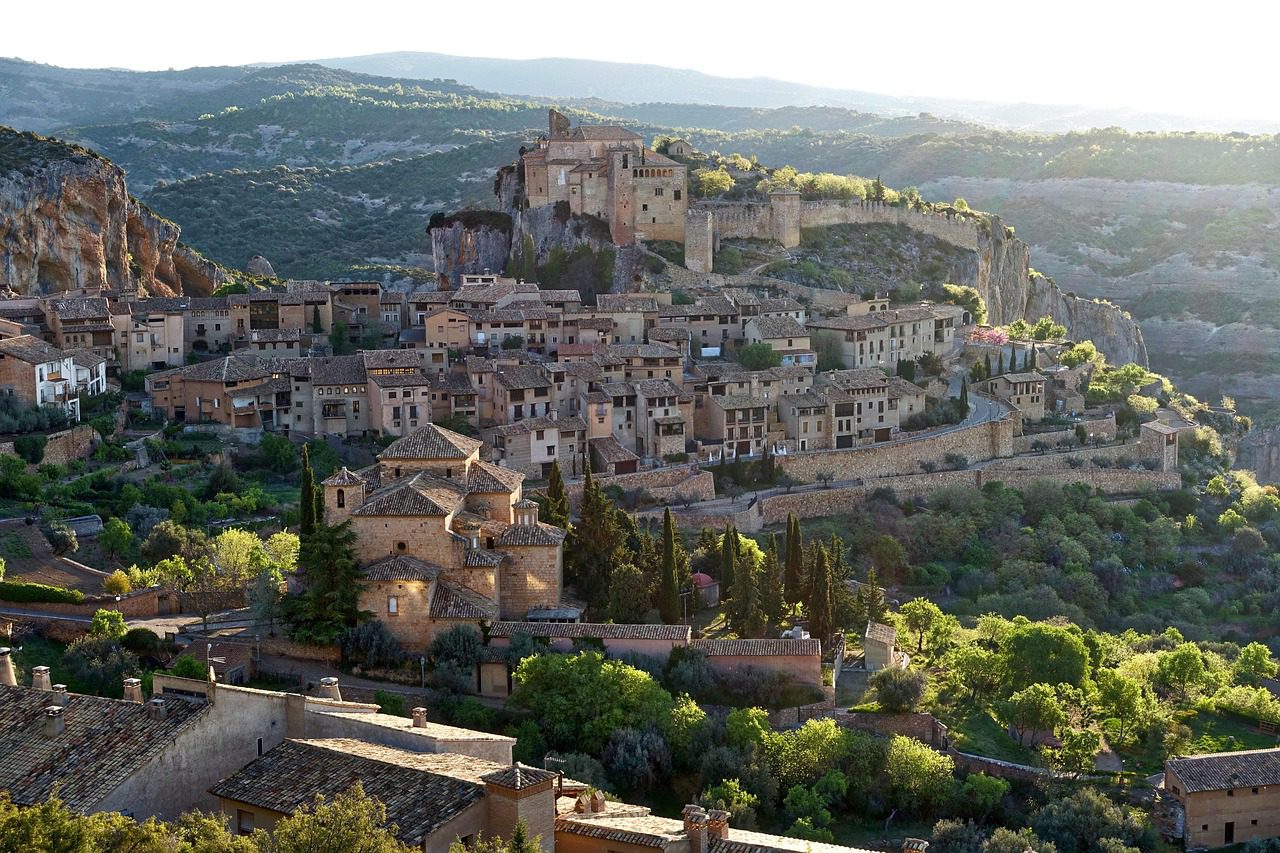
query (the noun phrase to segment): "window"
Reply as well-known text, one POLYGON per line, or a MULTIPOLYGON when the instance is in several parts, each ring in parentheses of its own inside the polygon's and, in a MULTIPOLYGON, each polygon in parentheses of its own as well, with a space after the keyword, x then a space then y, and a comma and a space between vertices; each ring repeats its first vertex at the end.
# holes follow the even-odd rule
POLYGON ((1228 789, 1227 792, 1227 796, 1229 797, 1233 797, 1234 795, 1234 789, 1228 789))
POLYGON ((238 835, 251 835, 254 831, 254 815, 252 812, 238 809, 236 826, 238 835))
POLYGON ((336 495, 336 504, 338 508, 345 508, 345 489, 338 489, 336 495))
POLYGON ((555 445, 546 445, 546 456, 555 456, 555 445))
POLYGON ((256 743, 257 755, 262 756, 264 752, 264 740, 262 737, 258 737, 256 743))
POLYGON ((662 197, 664 194, 664 189, 660 187, 654 189, 654 193, 655 197, 662 197))
POLYGON ((398 614, 398 596, 389 596, 387 600, 387 614, 393 616, 398 614))
POLYGON ((403 541, 398 541, 396 544, 396 549, 402 552, 406 550, 408 545, 403 541))
POLYGON ((646 203, 642 204, 642 211, 648 211, 648 205, 649 204, 646 203))
POLYGON ((352 410, 353 414, 358 414, 360 411, 360 401, 352 401, 352 410))

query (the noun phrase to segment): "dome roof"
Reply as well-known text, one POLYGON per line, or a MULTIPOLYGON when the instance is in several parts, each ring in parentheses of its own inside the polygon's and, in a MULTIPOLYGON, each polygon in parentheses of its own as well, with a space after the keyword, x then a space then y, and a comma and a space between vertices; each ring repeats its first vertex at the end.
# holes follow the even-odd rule
POLYGON ((699 572, 692 574, 691 579, 694 585, 701 589, 706 588, 717 583, 712 577, 704 573, 699 572))

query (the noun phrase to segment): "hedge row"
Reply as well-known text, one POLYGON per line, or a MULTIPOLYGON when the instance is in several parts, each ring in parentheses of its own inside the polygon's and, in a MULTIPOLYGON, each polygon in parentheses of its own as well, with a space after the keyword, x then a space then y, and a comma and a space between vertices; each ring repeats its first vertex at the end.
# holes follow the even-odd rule
POLYGON ((85 597, 82 591, 34 583, 0 581, 0 601, 20 603, 60 603, 81 604, 85 597))

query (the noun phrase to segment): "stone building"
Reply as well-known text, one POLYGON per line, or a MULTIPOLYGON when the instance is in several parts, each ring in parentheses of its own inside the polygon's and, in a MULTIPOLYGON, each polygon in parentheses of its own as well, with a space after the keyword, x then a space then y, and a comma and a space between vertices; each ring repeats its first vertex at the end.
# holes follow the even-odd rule
POLYGON ((1042 421, 1045 416, 1045 377, 1038 373, 1009 373, 991 378, 985 384, 985 391, 1015 406, 1022 412, 1025 421, 1042 421))
POLYGON ((687 166, 646 147, 640 135, 619 126, 571 126, 567 118, 555 110, 549 110, 549 134, 521 158, 525 192, 530 208, 563 203, 572 214, 594 216, 608 223, 614 244, 628 245, 640 240, 663 240, 684 241, 687 200, 687 166))
POLYGON ((345 467, 323 482, 326 521, 331 524, 350 519, 357 538, 356 554, 363 570, 359 608, 376 613, 407 648, 425 648, 439 631, 461 622, 482 622, 495 618, 524 620, 531 609, 559 605, 563 586, 563 530, 537 521, 537 504, 522 498, 523 474, 479 460, 481 442, 430 424, 386 447, 373 466, 353 472, 345 467))
POLYGON ((1204 754, 1166 760, 1163 786, 1166 794, 1171 794, 1180 807, 1180 835, 1187 848, 1200 847, 1215 848, 1243 842, 1280 836, 1280 748, 1204 754))
POLYGON ((789 675, 796 684, 817 688, 822 686, 821 640, 814 638, 801 639, 746 639, 724 640, 701 639, 691 641, 691 647, 705 654, 711 667, 721 674, 748 674, 752 671, 780 672, 789 675))
POLYGON ((896 630, 890 626, 874 622, 868 622, 863 638, 864 666, 867 671, 874 671, 895 666, 899 663, 896 650, 896 630))
POLYGON ((56 406, 64 409, 73 420, 79 420, 79 399, 76 389, 76 370, 73 355, 30 334, 0 340, 0 393, 13 395, 31 406, 56 406))

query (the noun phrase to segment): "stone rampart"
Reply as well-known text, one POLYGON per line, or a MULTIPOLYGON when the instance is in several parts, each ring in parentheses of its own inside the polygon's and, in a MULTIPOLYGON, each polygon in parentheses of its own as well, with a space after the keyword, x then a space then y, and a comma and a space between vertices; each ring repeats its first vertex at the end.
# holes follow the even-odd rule
MULTIPOLYGON (((1051 446, 1056 446, 1058 442, 1066 440, 1076 440, 1075 427, 1049 432, 1027 433, 1014 439, 1014 453, 1032 452, 1034 442, 1044 442, 1051 446)), ((1115 440, 1117 432, 1114 414, 1104 418, 1082 420, 1081 425, 1085 427, 1086 434, 1098 437, 1105 441, 1115 440)))
POLYGON ((947 728, 929 713, 881 713, 840 711, 832 715, 839 726, 884 736, 903 735, 936 747, 944 746, 947 728))
POLYGON ((1091 469, 1083 468, 1054 471, 1051 477, 1046 477, 1045 472, 1027 471, 997 472, 989 474, 981 470, 981 484, 998 481, 1011 488, 1024 490, 1036 481, 1050 479, 1056 483, 1084 483, 1109 495, 1137 493, 1150 490, 1161 491, 1177 490, 1182 487, 1181 474, 1175 471, 1157 471, 1121 469, 1091 469))
POLYGON ((872 202, 853 201, 823 201, 803 202, 800 207, 800 226, 804 228, 849 224, 879 224, 902 225, 968 250, 978 252, 980 229, 977 219, 951 214, 922 212, 907 208, 872 202))
MULTIPOLYGON (((603 488, 617 486, 625 491, 643 489, 659 502, 678 503, 685 499, 695 502, 715 499, 715 483, 713 473, 701 471, 696 465, 679 465, 613 476, 593 475, 593 479, 603 488)), ((577 479, 565 482, 565 487, 571 506, 575 508, 580 504, 583 490, 583 479, 577 479)), ((529 491, 530 495, 545 494, 545 487, 529 491)))
POLYGON ((836 480, 880 478, 918 473, 922 462, 930 462, 944 468, 946 454, 964 455, 971 463, 1013 455, 1013 419, 1006 417, 1001 419, 881 444, 851 449, 813 452, 787 457, 777 462, 783 471, 802 483, 818 482, 818 473, 831 472, 836 480))
POLYGON ((1008 459, 994 460, 984 466, 984 476, 988 477, 998 471, 1058 471, 1071 468, 1070 459, 1084 460, 1082 467, 1091 465, 1094 458, 1102 458, 1113 460, 1126 457, 1132 460, 1140 459, 1142 455, 1140 445, 1134 441, 1130 443, 1081 448, 1067 451, 1048 451, 1044 453, 1023 453, 1008 459))
POLYGON ((763 498, 758 502, 760 523, 763 527, 784 523, 789 513, 801 518, 811 518, 851 512, 867 499, 872 492, 879 488, 891 488, 899 498, 918 498, 948 486, 960 485, 974 487, 977 483, 977 472, 972 470, 952 470, 928 474, 906 475, 870 480, 861 485, 827 489, 811 489, 801 492, 784 493, 763 498))

